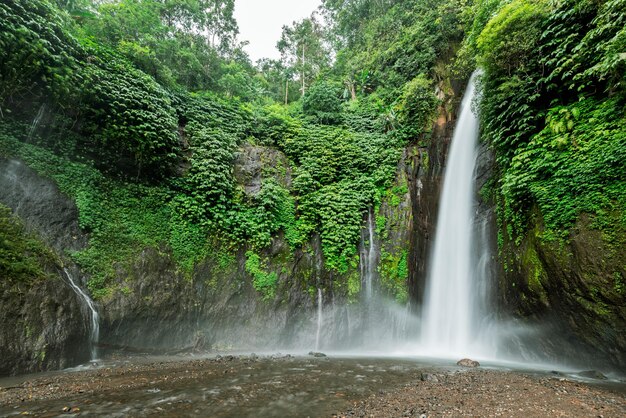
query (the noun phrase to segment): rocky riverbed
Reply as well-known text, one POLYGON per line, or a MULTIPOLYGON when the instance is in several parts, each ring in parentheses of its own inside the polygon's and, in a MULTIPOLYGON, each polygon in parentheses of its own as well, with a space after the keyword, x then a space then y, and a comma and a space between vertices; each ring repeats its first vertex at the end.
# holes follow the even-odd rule
POLYGON ((626 417, 626 386, 622 383, 582 383, 564 375, 479 368, 462 368, 453 363, 427 364, 414 359, 337 358, 274 354, 266 356, 249 355, 237 356, 230 355, 196 359, 185 357, 176 358, 138 357, 108 360, 104 363, 79 370, 33 375, 0 380, 0 416, 25 415, 49 417, 66 415, 89 416, 129 416, 296 417, 357 417, 462 416, 581 416, 626 417))

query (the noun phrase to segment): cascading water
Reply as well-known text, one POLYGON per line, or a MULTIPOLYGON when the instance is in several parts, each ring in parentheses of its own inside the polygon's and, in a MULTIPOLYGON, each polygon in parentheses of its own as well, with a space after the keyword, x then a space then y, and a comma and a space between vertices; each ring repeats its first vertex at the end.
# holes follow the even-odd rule
POLYGON ((28 138, 29 142, 31 140, 38 127, 39 124, 45 112, 45 108, 47 107, 43 103, 40 107, 38 112, 33 120, 29 129, 28 138))
POLYGON ((424 353, 455 357, 467 355, 478 351, 473 327, 477 319, 477 307, 482 304, 476 291, 475 269, 472 262, 473 225, 474 221, 472 210, 475 194, 475 183, 474 174, 477 157, 478 119, 470 107, 475 94, 475 74, 470 80, 461 105, 461 111, 454 134, 445 172, 444 181, 431 266, 427 280, 422 316, 422 323, 420 345, 424 353))
POLYGON ((70 272, 65 267, 64 272, 68 280, 70 285, 76 294, 83 300, 89 311, 90 319, 90 333, 91 355, 91 361, 98 359, 97 346, 96 348, 99 338, 99 316, 95 308, 95 305, 93 301, 75 282, 70 272))
POLYGON ((317 292, 317 325, 316 338, 315 349, 318 350, 320 349, 320 343, 322 326, 323 318, 323 300, 322 289, 318 287, 317 292))
POLYGON ((361 266, 361 276, 365 299, 370 300, 373 294, 373 283, 376 270, 376 256, 377 252, 375 238, 375 229, 373 209, 374 208, 370 207, 367 214, 367 236, 362 237, 360 262, 361 266), (366 240, 368 243, 367 247, 365 244, 366 240))

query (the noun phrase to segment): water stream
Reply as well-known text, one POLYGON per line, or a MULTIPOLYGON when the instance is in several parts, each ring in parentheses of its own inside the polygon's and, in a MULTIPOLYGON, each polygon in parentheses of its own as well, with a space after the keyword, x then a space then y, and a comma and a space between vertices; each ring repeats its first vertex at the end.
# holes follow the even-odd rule
POLYGON ((315 349, 318 350, 320 349, 320 342, 321 334, 323 319, 323 300, 322 289, 318 287, 317 292, 317 327, 316 336, 315 349))
POLYGON ((77 285, 68 269, 64 267, 64 272, 68 280, 70 285, 76 294, 80 297, 84 304, 88 308, 90 319, 90 333, 91 355, 92 362, 98 358, 97 345, 99 338, 99 316, 96 309, 93 300, 77 285))
POLYGON ((364 292, 364 296, 366 300, 371 300, 373 295, 373 283, 375 279, 376 269, 376 257, 377 251, 375 239, 375 229, 374 212, 372 207, 370 207, 367 213, 367 235, 363 237, 361 245, 361 275, 364 292))
POLYGON ((28 141, 31 141, 45 113, 46 108, 45 104, 42 104, 39 109, 38 112, 33 120, 29 129, 28 136, 28 141))

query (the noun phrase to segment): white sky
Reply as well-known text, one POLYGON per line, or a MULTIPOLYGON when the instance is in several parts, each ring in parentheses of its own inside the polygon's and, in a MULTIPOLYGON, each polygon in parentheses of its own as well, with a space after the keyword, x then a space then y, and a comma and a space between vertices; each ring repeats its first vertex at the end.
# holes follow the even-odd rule
POLYGON ((280 58, 279 54, 275 47, 281 35, 283 25, 289 25, 294 21, 307 17, 321 4, 321 0, 235 0, 235 17, 238 23, 240 32, 239 39, 251 43, 245 48, 254 64, 259 58, 280 58))

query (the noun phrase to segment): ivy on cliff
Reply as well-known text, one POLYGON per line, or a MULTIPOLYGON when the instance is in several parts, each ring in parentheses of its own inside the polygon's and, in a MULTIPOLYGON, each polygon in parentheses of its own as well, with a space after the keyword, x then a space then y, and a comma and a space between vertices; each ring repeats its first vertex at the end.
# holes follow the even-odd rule
POLYGON ((479 63, 483 66, 481 114, 485 136, 494 147, 502 181, 496 188, 502 240, 519 242, 526 232, 533 209, 537 207, 550 234, 565 238, 582 213, 590 214, 594 220, 592 225, 604 231, 606 240, 612 242, 623 232, 626 209, 626 172, 623 166, 626 92, 624 81, 626 70, 625 60, 619 51, 624 47, 624 18, 626 3, 622 0, 610 1, 564 0, 553 2, 526 0, 516 0, 509 2, 501 2, 494 8, 494 1, 482 1, 479 5, 495 12, 476 38, 476 48, 479 63))

